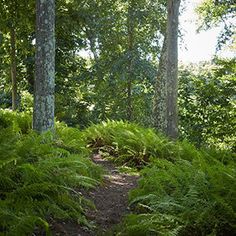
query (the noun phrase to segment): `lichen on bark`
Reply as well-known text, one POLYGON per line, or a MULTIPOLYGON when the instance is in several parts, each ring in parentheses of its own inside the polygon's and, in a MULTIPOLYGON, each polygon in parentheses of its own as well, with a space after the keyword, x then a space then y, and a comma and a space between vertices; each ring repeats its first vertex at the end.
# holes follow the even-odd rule
POLYGON ((180 0, 168 0, 168 16, 165 36, 159 64, 159 69, 156 82, 155 94, 154 105, 154 125, 157 130, 162 132, 169 137, 173 139, 176 139, 178 135, 178 121, 177 100, 178 78, 178 18, 179 12, 180 0))
POLYGON ((55 4, 54 0, 37 0, 36 13, 36 46, 35 71, 34 104, 33 125, 33 129, 41 133, 45 131, 52 130, 54 129, 54 98, 55 76, 55 4))

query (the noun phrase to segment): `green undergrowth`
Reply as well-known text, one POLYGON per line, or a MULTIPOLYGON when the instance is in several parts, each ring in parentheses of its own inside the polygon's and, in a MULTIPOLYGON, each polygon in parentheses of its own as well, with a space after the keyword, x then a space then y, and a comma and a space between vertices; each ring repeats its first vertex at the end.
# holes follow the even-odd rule
POLYGON ((27 113, 19 112, 13 112, 10 110, 8 110, 0 109, 0 128, 6 128, 11 127, 13 131, 23 133, 21 134, 25 134, 28 133, 31 129, 32 124, 32 120, 31 116, 27 113))
POLYGON ((84 135, 90 147, 96 151, 101 152, 103 155, 112 157, 113 160, 120 164, 124 164, 135 167, 140 168, 149 162, 150 157, 155 156, 162 158, 167 158, 171 160, 174 158, 174 151, 175 147, 173 143, 168 141, 167 139, 160 135, 158 135, 151 129, 143 128, 138 125, 125 122, 121 121, 107 121, 97 125, 93 125, 84 131, 84 135))
POLYGON ((0 112, 0 218, 0 235, 10 235, 17 236, 30 235, 34 233, 50 235, 50 222, 57 220, 71 220, 91 228, 92 226, 85 216, 85 209, 89 207, 94 207, 92 203, 83 197, 81 190, 96 187, 101 180, 102 170, 88 159, 89 151, 81 137, 81 132, 75 129, 69 128, 62 124, 57 126, 56 137, 50 133, 39 135, 33 132, 30 128, 31 118, 26 116, 8 111, 0 112))
POLYGON ((157 133, 153 129, 144 128, 136 124, 120 121, 108 121, 100 124, 92 125, 84 131, 84 138, 88 144, 93 150, 101 153, 102 155, 111 159, 119 164, 125 165, 139 169, 148 164, 152 158, 156 158, 168 160, 174 162, 179 159, 190 160, 197 159, 203 155, 207 157, 208 156, 214 159, 217 159, 226 163, 231 162, 236 156, 236 155, 226 151, 222 151, 211 149, 207 149, 197 150, 193 145, 186 141, 178 142, 174 142, 169 140, 162 135, 157 133))
POLYGON ((95 187, 101 179, 101 170, 87 158, 93 152, 98 152, 119 164, 120 172, 135 174, 139 171, 140 177, 138 188, 130 191, 129 198, 131 213, 124 218, 123 222, 112 231, 111 235, 137 236, 148 235, 211 236, 236 235, 236 185, 235 154, 227 151, 221 151, 213 149, 197 149, 188 142, 173 142, 152 130, 122 121, 108 121, 97 125, 93 125, 83 131, 68 127, 62 123, 57 123, 55 136, 48 133, 39 136, 30 130, 31 118, 22 114, 12 113, 4 111, 0 113, 0 235, 30 235, 34 232, 46 232, 50 235, 50 224, 52 220, 62 219, 75 220, 84 225, 91 226, 85 217, 84 211, 87 207, 91 207, 92 203, 85 199, 80 190, 95 187))
POLYGON ((142 170, 138 188, 130 192, 130 207, 134 213, 126 217, 118 235, 185 235, 189 236, 208 235, 235 235, 236 231, 236 216, 235 212, 236 208, 236 185, 235 166, 231 165, 226 166, 219 162, 211 163, 211 164, 203 159, 199 159, 192 162, 184 160, 179 160, 174 163, 167 160, 155 160, 147 167, 142 170))
POLYGON ((90 147, 122 165, 121 170, 126 172, 131 167, 125 167, 125 164, 134 168, 142 169, 140 178, 138 188, 130 192, 129 200, 132 213, 126 216, 122 224, 109 234, 114 235, 136 236, 153 235, 179 235, 184 236, 215 235, 219 236, 236 234, 236 187, 235 154, 225 151, 221 151, 213 149, 197 149, 192 145, 186 141, 180 142, 173 142, 156 133, 151 129, 146 129, 134 124, 123 122, 108 121, 97 125, 93 125, 86 130, 84 135, 90 147))

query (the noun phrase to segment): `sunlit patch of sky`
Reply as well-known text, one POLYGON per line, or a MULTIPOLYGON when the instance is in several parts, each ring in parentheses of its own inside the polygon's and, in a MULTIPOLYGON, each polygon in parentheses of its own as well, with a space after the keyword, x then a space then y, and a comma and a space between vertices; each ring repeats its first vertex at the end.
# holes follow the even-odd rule
MULTIPOLYGON (((196 6, 202 2, 202 0, 187 0, 182 4, 185 4, 185 9, 180 17, 180 24, 183 34, 183 38, 182 42, 179 47, 179 61, 185 63, 190 63, 188 62, 196 63, 202 61, 211 60, 215 54, 216 50, 217 41, 217 37, 220 35, 221 27, 216 27, 206 31, 201 31, 197 34, 197 19, 198 17, 194 10, 196 6)), ((235 56, 234 53, 236 53, 226 49, 218 54, 224 57, 230 57, 235 56)))

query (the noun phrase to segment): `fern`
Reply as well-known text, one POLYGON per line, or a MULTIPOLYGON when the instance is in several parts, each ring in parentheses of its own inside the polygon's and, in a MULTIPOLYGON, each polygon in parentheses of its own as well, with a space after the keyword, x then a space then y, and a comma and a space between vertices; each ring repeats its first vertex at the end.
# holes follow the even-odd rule
MULTIPOLYGON (((165 155, 162 153, 162 149, 165 144, 169 142, 168 140, 161 136, 156 134, 152 129, 146 129, 134 124, 130 124, 122 121, 117 122, 115 121, 108 121, 98 125, 94 125, 90 127, 84 131, 84 135, 87 140, 88 145, 94 149, 97 149, 103 152, 108 153, 115 158, 113 159, 119 163, 125 164, 124 163, 135 166, 140 167, 144 165, 148 162, 150 157, 155 156, 162 158, 165 155)), ((171 155, 167 156, 166 154, 165 158, 170 159, 174 158, 171 155)))
POLYGON ((71 153, 78 153, 84 155, 89 155, 89 150, 86 146, 83 133, 78 129, 76 128, 72 128, 68 127, 63 123, 57 123, 56 125, 56 129, 57 139, 56 146, 61 147, 64 149, 68 150, 71 153))
POLYGON ((25 113, 14 112, 10 110, 6 110, 0 109, 0 127, 3 128, 7 128, 11 127, 14 131, 15 132, 19 132, 24 134, 29 132, 30 131, 32 122, 31 116, 29 114, 25 113))
POLYGON ((16 113, 7 113, 7 116, 1 117, 4 122, 0 123, 5 127, 0 130, 0 200, 0 234, 7 235, 30 235, 34 232, 39 232, 43 231, 50 236, 50 229, 49 220, 53 218, 54 220, 61 219, 73 220, 92 228, 92 226, 85 216, 85 209, 94 206, 91 202, 83 197, 80 191, 82 189, 92 188, 98 185, 101 180, 102 170, 90 161, 85 155, 89 153, 84 142, 82 137, 76 141, 80 132, 75 129, 68 128, 63 126, 58 127, 59 131, 55 140, 50 133, 39 135, 29 130, 22 130, 23 125, 19 121, 23 116, 16 113), (15 124, 19 124, 19 129, 7 118, 14 116, 15 124))
MULTIPOLYGON (((171 216, 178 219, 182 223, 175 226, 170 226, 166 234, 167 235, 178 228, 178 235, 234 235, 236 231, 235 223, 236 215, 235 213, 236 207, 235 203, 236 191, 234 187, 235 183, 235 169, 230 166, 225 166, 216 160, 213 164, 202 157, 192 162, 184 160, 180 160, 173 163, 166 160, 154 160, 151 166, 142 171, 142 177, 139 182, 139 188, 134 190, 130 194, 130 204, 134 212, 138 213, 137 218, 142 213, 157 215, 162 214, 171 216)), ((140 230, 144 236, 146 232, 140 230)), ((127 231, 129 231, 129 226, 127 226, 127 231)))
MULTIPOLYGON (((50 236, 49 224, 43 219, 40 217, 33 215, 26 215, 22 213, 19 212, 17 216, 14 212, 3 208, 3 207, 0 201, 0 218, 1 226, 6 231, 4 235, 9 235, 7 236, 24 235, 28 235, 32 233, 35 229, 40 228, 44 229, 46 235, 50 236)), ((3 235, 3 234, 0 233, 0 235, 3 235)))
POLYGON ((133 214, 128 215, 124 220, 122 226, 118 227, 114 231, 117 233, 114 235, 131 236, 155 235, 170 236, 175 236, 180 234, 177 234, 181 231, 182 227, 182 222, 177 218, 173 216, 165 214, 161 214, 155 213, 157 214, 141 214, 137 215, 133 214))
POLYGON ((94 207, 93 203, 83 197, 81 189, 95 188, 101 180, 102 170, 95 165, 87 158, 93 149, 110 157, 118 163, 125 164, 142 169, 138 188, 130 193, 130 207, 134 213, 125 217, 122 225, 114 231, 119 235, 234 235, 236 230, 235 223, 236 196, 235 189, 235 154, 210 150, 198 150, 187 142, 173 142, 156 133, 151 129, 146 129, 135 124, 119 121, 108 121, 98 125, 93 125, 83 131, 68 127, 64 124, 58 122, 56 137, 52 137, 51 133, 39 135, 31 131, 28 126, 30 119, 23 114, 6 111, 0 111, 0 163, 0 234, 7 235, 29 235, 35 232, 45 231, 49 236, 50 230, 49 219, 60 219, 74 220, 89 227, 93 226, 87 221, 84 211, 89 207, 94 207))
MULTIPOLYGON (((169 160, 173 162, 180 159, 189 160, 187 161, 197 160, 204 155, 209 161, 216 160, 216 152, 205 150, 198 150, 192 145, 185 141, 181 142, 172 142, 161 135, 154 132, 154 130, 141 127, 138 125, 120 121, 108 121, 97 125, 93 125, 85 130, 82 134, 87 141, 88 146, 97 151, 99 151, 107 156, 108 155, 112 156, 114 161, 120 164, 126 164, 130 166, 135 166, 141 168, 149 163, 152 158, 159 158, 169 160)), ((233 160, 234 154, 230 154, 225 152, 218 153, 220 157, 223 153, 226 156, 221 158, 225 161, 233 160)))

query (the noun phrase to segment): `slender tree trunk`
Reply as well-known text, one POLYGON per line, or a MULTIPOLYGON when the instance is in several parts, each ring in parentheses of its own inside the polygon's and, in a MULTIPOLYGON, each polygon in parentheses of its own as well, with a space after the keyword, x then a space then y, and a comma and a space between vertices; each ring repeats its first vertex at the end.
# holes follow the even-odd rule
POLYGON ((132 104, 132 80, 129 76, 128 78, 127 87, 127 120, 130 121, 132 120, 133 111, 132 104))
POLYGON ((178 82, 178 20, 179 12, 180 0, 168 0, 168 10, 167 33, 167 67, 166 65, 167 73, 167 127, 166 134, 171 138, 176 139, 178 136, 178 115, 177 104, 178 82))
POLYGON ((45 131, 54 129, 54 98, 55 76, 55 4, 54 0, 36 0, 36 53, 35 76, 34 106, 33 123, 33 129, 41 133, 45 131))
POLYGON ((11 52, 11 71, 12 89, 12 110, 16 110, 17 108, 17 78, 16 57, 16 39, 15 30, 16 29, 12 28, 10 30, 10 34, 11 52))
POLYGON ((128 69, 127 88, 127 120, 130 121, 132 120, 133 116, 132 97, 132 88, 133 70, 133 62, 134 38, 134 18, 133 13, 134 1, 132 0, 129 2, 128 11, 127 23, 128 29, 128 51, 129 55, 128 64, 128 69))
POLYGON ((168 0, 168 13, 166 35, 165 35, 159 64, 159 68, 157 76, 155 92, 154 107, 154 125, 157 129, 165 134, 172 139, 176 139, 178 136, 178 114, 177 107, 178 73, 177 75, 178 69, 178 18, 179 12, 180 0, 168 0))
POLYGON ((165 34, 164 39, 164 41, 162 46, 160 59, 159 62, 159 67, 157 75, 155 87, 154 104, 154 127, 158 130, 164 133, 166 132, 167 124, 166 114, 167 110, 166 98, 167 96, 167 87, 166 89, 167 83, 166 65, 167 55, 167 38, 165 34))
POLYGON ((29 87, 29 92, 32 93, 33 93, 34 89, 34 68, 33 64, 31 64, 30 62, 26 64, 26 77, 29 87))

